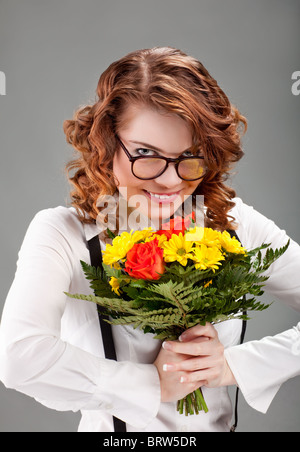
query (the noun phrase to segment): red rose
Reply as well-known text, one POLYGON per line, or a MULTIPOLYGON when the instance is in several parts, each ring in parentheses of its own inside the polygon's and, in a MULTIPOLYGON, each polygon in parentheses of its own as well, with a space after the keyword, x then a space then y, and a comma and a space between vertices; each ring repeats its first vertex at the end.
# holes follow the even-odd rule
POLYGON ((155 239, 151 241, 146 243, 139 243, 135 244, 127 254, 125 266, 125 271, 131 276, 135 278, 140 279, 156 280, 160 278, 161 274, 164 274, 165 268, 163 257, 163 251, 158 245, 158 241, 159 240, 155 239))
POLYGON ((185 218, 179 217, 179 216, 173 219, 171 219, 169 223, 166 223, 162 225, 162 229, 156 232, 156 233, 160 235, 164 234, 166 235, 168 240, 171 238, 172 234, 176 234, 179 235, 180 231, 183 235, 191 223, 191 217, 195 222, 195 214, 193 211, 193 213, 189 215, 185 218))

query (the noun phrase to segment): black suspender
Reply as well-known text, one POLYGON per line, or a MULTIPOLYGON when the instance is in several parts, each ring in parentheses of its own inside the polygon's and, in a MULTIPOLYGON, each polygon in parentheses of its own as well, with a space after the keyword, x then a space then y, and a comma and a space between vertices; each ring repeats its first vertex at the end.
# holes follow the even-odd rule
MULTIPOLYGON (((101 309, 97 304, 99 320, 101 330, 105 356, 108 359, 117 360, 115 348, 112 333, 112 329, 110 324, 104 321, 105 316, 101 314, 101 309)), ((96 236, 88 241, 89 252, 90 250, 91 265, 97 267, 102 267, 102 256, 99 238, 96 236)), ((114 430, 116 432, 126 432, 126 424, 121 420, 113 416, 114 430)))
MULTIPOLYGON (((234 413, 235 420, 230 430, 230 432, 235 432, 238 424, 238 407, 239 391, 239 387, 236 388, 235 408, 234 413)), ((247 325, 247 321, 245 320, 243 320, 241 337, 240 342, 241 345, 244 341, 246 330, 247 325)), ((246 314, 246 312, 243 313, 246 314)))
MULTIPOLYGON (((101 308, 97 305, 100 326, 101 330, 104 349, 106 358, 109 359, 117 360, 115 348, 112 333, 112 329, 110 324, 104 321, 105 317, 101 312, 101 308)), ((91 265, 95 267, 102 267, 102 256, 99 237, 97 235, 88 241, 89 252, 90 252, 91 265)), ((126 423, 119 419, 113 416, 114 430, 116 432, 126 432, 126 423)), ((239 388, 237 388, 236 392, 235 409, 234 413, 235 417, 235 422, 231 428, 231 432, 234 432, 236 429, 238 421, 238 404, 239 388)), ((242 331, 241 336, 240 343, 243 343, 245 335, 247 323, 246 321, 243 321, 242 331)), ((230 235, 237 238, 239 240, 237 235, 235 231, 229 230, 230 235)))
MULTIPOLYGON (((238 407, 239 391, 239 387, 237 387, 236 392, 235 402, 234 417, 234 423, 231 428, 229 432, 235 432, 238 424, 238 407)), ((242 330, 240 339, 240 343, 241 345, 244 341, 247 325, 247 321, 243 319, 242 330)), ((235 237, 241 244, 239 238, 234 230, 228 230, 229 234, 230 232, 231 237, 235 237)), ((245 310, 243 313, 245 316, 247 313, 245 310)))

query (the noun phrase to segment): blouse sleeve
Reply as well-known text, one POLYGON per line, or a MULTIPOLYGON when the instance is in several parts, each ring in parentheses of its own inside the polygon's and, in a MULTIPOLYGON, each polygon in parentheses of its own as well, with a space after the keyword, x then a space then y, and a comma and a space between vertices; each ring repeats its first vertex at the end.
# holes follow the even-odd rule
MULTIPOLYGON (((0 378, 5 385, 33 397, 50 408, 66 411, 91 410, 104 410, 138 428, 143 428, 156 416, 160 403, 160 387, 158 374, 154 365, 140 364, 125 362, 116 362, 95 356, 62 340, 60 336, 61 330, 61 319, 65 309, 66 297, 63 292, 68 291, 73 273, 72 255, 70 249, 70 245, 53 220, 49 221, 49 213, 47 209, 38 213, 29 226, 18 256, 17 269, 14 280, 7 297, 1 323, 0 334, 0 378), (126 380, 129 384, 124 391, 126 380)), ((72 234, 72 224, 70 224, 70 234, 72 234)))
MULTIPOLYGON (((228 348, 225 352, 226 359, 247 402, 255 409, 265 413, 281 385, 287 380, 300 374, 300 322, 296 326, 273 337, 266 337, 261 340, 252 341, 241 345, 228 348)), ((269 279, 265 285, 265 291, 300 312, 300 246, 291 239, 290 246, 284 255, 279 258, 268 270, 269 279)), ((264 243, 271 243, 272 248, 279 248, 285 245, 289 239, 285 231, 280 229, 271 221, 250 207, 237 200, 237 208, 239 225, 239 234, 242 244, 249 249, 254 248, 264 243)))

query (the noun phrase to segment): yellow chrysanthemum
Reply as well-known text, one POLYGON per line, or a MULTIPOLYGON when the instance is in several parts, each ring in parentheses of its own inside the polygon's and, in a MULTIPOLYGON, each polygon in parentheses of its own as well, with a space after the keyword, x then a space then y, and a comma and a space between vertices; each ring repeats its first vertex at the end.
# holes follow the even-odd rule
POLYGON ((188 231, 185 236, 187 241, 193 241, 197 244, 203 244, 207 246, 216 246, 220 248, 221 246, 219 236, 219 232, 212 229, 213 228, 194 227, 194 228, 188 231))
POLYGON ((115 268, 120 268, 118 261, 125 261, 126 256, 128 252, 133 246, 136 243, 142 241, 151 236, 153 232, 152 228, 148 228, 141 231, 133 231, 132 229, 130 233, 125 231, 120 234, 120 236, 116 236, 113 240, 111 245, 107 244, 104 252, 103 253, 103 263, 115 268))
POLYGON ((209 281, 205 284, 204 283, 204 288, 205 288, 209 287, 212 283, 214 281, 211 280, 209 281))
POLYGON ((132 234, 132 238, 134 242, 135 243, 146 240, 147 239, 152 237, 154 232, 152 228, 151 227, 138 231, 134 231, 133 233, 133 230, 129 233, 132 234))
POLYGON ((246 250, 235 237, 231 237, 229 233, 227 231, 223 231, 225 232, 219 233, 219 238, 222 248, 226 251, 230 253, 241 254, 245 254, 246 250))
POLYGON ((194 256, 193 259, 195 263, 195 269, 205 270, 209 268, 213 269, 213 271, 217 269, 220 264, 221 266, 221 261, 225 259, 225 258, 219 248, 215 246, 211 247, 207 247, 205 244, 200 244, 194 248, 193 253, 194 256))
POLYGON ((191 259, 193 258, 192 251, 193 241, 186 241, 185 236, 181 233, 177 234, 172 234, 171 239, 162 243, 162 247, 164 251, 164 260, 167 262, 171 262, 178 261, 181 265, 186 266, 189 258, 191 259))
POLYGON ((119 260, 124 261, 128 251, 131 249, 135 242, 134 241, 131 233, 123 232, 120 236, 116 236, 113 240, 112 245, 108 244, 107 243, 106 248, 103 254, 103 263, 115 267, 115 265, 119 260))
POLYGON ((193 227, 195 228, 191 229, 187 232, 186 231, 185 237, 186 241, 197 242, 201 242, 204 236, 204 228, 202 227, 193 227))
POLYGON ((219 235, 219 232, 210 228, 205 228, 204 233, 203 240, 202 238, 201 243, 209 247, 216 247, 220 248, 221 246, 219 235))
POLYGON ((158 246, 161 247, 164 242, 167 241, 167 236, 164 234, 155 234, 155 233, 144 240, 146 241, 144 242, 148 242, 153 240, 156 239, 158 240, 158 246))
POLYGON ((120 292, 119 290, 120 288, 119 283, 117 278, 113 277, 111 277, 109 283, 112 288, 112 291, 116 293, 116 294, 120 296, 120 292))

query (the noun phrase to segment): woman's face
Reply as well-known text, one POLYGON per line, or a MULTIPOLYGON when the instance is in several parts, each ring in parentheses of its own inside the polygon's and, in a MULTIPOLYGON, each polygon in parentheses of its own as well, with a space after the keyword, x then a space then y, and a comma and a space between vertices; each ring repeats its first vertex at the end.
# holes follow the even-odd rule
MULTIPOLYGON (((177 116, 160 112, 143 105, 136 105, 128 108, 118 133, 120 139, 132 156, 147 155, 163 156, 171 158, 176 158, 182 155, 189 156, 192 145, 192 133, 187 123, 177 116)), ((140 180, 131 173, 131 164, 123 149, 119 146, 114 156, 113 165, 114 174, 121 194, 131 205, 152 220, 157 221, 169 218, 180 206, 185 200, 187 196, 191 195, 199 184, 199 181, 185 181, 179 178, 172 162, 162 175, 151 180, 140 180), (136 200, 141 201, 137 204, 136 200)))

